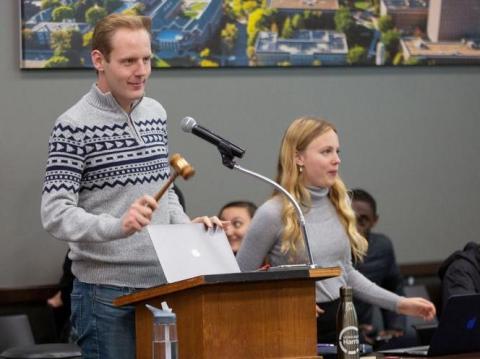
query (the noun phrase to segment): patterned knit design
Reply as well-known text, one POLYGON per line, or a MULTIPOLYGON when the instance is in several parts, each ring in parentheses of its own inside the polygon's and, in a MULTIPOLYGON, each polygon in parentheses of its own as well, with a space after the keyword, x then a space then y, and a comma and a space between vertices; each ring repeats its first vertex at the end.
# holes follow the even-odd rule
POLYGON ((139 143, 128 133, 129 125, 125 123, 121 125, 75 128, 59 123, 53 129, 49 145, 49 155, 43 192, 49 192, 63 189, 75 192, 86 190, 102 189, 106 187, 124 186, 128 184, 147 183, 167 179, 169 170, 166 150, 168 143, 166 128, 166 122, 159 119, 153 119, 136 123, 136 129, 145 145, 139 143))
MULTIPOLYGON (((57 119, 50 138, 46 173, 42 196, 41 215, 43 227, 54 237, 69 242, 72 271, 81 282, 141 288, 162 284, 165 278, 147 231, 143 230, 127 236, 123 233, 122 218, 134 201, 144 195, 153 195, 160 189, 169 175, 166 112, 158 102, 146 96, 137 101, 128 114, 118 104, 111 93, 103 93, 94 85, 86 95, 57 119)), ((160 200, 151 220, 152 224, 165 224, 186 223, 190 221, 183 211, 173 190, 169 189, 160 200)))

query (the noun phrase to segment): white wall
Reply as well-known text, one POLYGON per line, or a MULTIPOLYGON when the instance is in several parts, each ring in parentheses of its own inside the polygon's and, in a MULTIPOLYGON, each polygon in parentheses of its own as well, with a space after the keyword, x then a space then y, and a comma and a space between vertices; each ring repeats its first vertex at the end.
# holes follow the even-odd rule
MULTIPOLYGON (((378 229, 392 236, 400 263, 440 260, 469 240, 480 240, 476 230, 480 208, 480 160, 480 142, 477 137, 480 132, 480 67, 439 67, 433 68, 354 68, 183 70, 154 71, 147 94, 157 99, 166 107, 169 115, 169 137, 171 150, 182 153, 197 169, 197 175, 187 182, 177 181, 187 197, 187 208, 190 215, 213 214, 227 201, 244 198, 260 203, 272 192, 269 187, 245 175, 223 167, 215 147, 179 130, 179 122, 186 114, 247 149, 241 165, 271 177, 275 176, 276 159, 281 135, 291 121, 302 114, 316 114, 326 117, 338 126, 342 149, 342 175, 348 186, 365 188, 377 197, 381 219, 378 229)), ((6 287, 55 283, 59 277, 66 245, 53 239, 41 228, 39 210, 48 138, 54 119, 88 90, 95 77, 93 71, 21 71, 18 67, 18 13, 16 1, 0 1, 0 157, 0 264, 0 286, 6 287)))

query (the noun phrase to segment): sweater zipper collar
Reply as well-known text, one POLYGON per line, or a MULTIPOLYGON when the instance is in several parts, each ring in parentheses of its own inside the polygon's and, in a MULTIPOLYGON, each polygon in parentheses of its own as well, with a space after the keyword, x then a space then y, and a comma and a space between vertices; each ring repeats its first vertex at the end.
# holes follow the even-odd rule
POLYGON ((131 116, 135 108, 136 108, 143 98, 144 97, 142 97, 134 103, 131 109, 128 113, 122 108, 122 110, 127 117, 127 122, 131 130, 133 135, 139 144, 144 144, 144 142, 139 133, 137 129, 133 120, 132 116, 131 116))

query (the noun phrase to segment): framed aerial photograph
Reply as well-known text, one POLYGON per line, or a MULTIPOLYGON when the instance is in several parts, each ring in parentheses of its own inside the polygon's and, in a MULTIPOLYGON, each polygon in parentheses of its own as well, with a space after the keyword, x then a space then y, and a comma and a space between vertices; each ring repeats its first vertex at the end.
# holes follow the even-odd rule
POLYGON ((153 68, 269 67, 307 66, 404 66, 419 65, 480 64, 480 0, 180 0, 19 0, 21 16, 21 44, 20 65, 21 69, 68 68, 91 68, 90 47, 93 29, 97 21, 110 13, 121 13, 145 15, 152 18, 153 68))

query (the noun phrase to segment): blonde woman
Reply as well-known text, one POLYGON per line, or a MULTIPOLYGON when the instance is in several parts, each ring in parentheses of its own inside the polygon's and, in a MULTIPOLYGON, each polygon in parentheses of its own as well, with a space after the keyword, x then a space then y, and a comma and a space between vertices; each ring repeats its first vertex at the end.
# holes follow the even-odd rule
MULTIPOLYGON (((301 117, 293 122, 286 131, 282 141, 278 163, 277 182, 293 195, 300 204, 305 215, 311 250, 315 264, 323 267, 338 266, 343 270, 341 276, 317 282, 316 286, 317 316, 317 338, 319 342, 335 342, 335 318, 339 297, 339 287, 346 285, 353 287, 354 295, 364 301, 402 314, 418 316, 428 320, 432 319, 436 313, 434 305, 430 302, 421 298, 406 298, 380 288, 352 267, 352 258, 360 261, 367 251, 367 242, 356 229, 355 216, 350 204, 346 188, 338 173, 340 164, 338 135, 334 125, 322 119, 311 117, 301 117)), ((308 262, 298 221, 293 207, 281 193, 274 192, 272 197, 258 209, 237 255, 237 260, 241 269, 245 271, 257 269, 265 257, 272 266, 308 262)))

